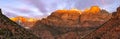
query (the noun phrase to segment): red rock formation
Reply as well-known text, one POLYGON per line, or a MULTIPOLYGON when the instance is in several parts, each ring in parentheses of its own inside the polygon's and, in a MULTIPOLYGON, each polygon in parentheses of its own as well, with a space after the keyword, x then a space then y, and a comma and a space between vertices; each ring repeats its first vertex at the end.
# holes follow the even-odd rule
POLYGON ((120 12, 120 7, 118 7, 117 10, 117 12, 115 12, 112 14, 113 16, 111 19, 102 25, 100 26, 102 27, 100 27, 94 31, 83 38, 84 39, 120 39, 119 35, 120 37, 120 17, 119 19, 120 15, 119 16, 120 12))
MULTIPOLYGON (((80 21, 80 12, 75 10, 58 10, 54 12, 49 16, 48 16, 46 20, 51 22, 53 24, 47 24, 49 25, 60 26, 64 26, 62 25, 66 26, 70 26, 69 27, 72 25, 75 25, 79 23, 80 21)), ((42 21, 43 23, 45 22, 43 21, 42 21)))
POLYGON ((81 24, 80 22, 81 26, 85 27, 89 27, 98 26, 102 24, 111 18, 111 14, 110 14, 107 12, 103 10, 101 10, 101 11, 95 14, 93 14, 90 12, 83 12, 83 14, 81 14, 81 19, 80 17, 81 24))
MULTIPOLYGON (((100 26, 98 25, 101 25, 107 21, 107 20, 111 18, 111 15, 107 12, 103 10, 101 10, 95 14, 91 13, 93 12, 88 13, 86 12, 82 12, 78 10, 58 10, 54 12, 49 16, 47 18, 43 18, 42 20, 37 21, 34 27, 30 29, 33 30, 34 34, 38 35, 36 36, 45 36, 46 38, 48 38, 53 39, 51 38, 60 39, 67 39, 67 37, 69 37, 75 39, 79 39, 83 37, 88 34, 90 33, 88 32, 91 32, 98 27, 100 26), (45 35, 44 33, 42 33, 40 32, 45 32, 46 31, 45 35), (47 34, 47 32, 49 37, 46 37, 47 34)), ((45 38, 43 37, 41 37, 43 38, 45 38)))
MULTIPOLYGON (((111 16, 108 12, 101 10, 98 12, 94 11, 96 12, 96 14, 93 14, 93 12, 82 12, 78 10, 58 10, 54 12, 49 16, 48 17, 41 20, 41 23, 48 25, 54 26, 58 26, 61 27, 59 26, 63 27, 61 26, 70 27, 89 27, 98 26, 102 24, 106 21, 111 18, 111 16)), ((96 6, 94 6, 89 10, 93 9, 94 10, 94 8, 97 9, 95 8, 100 9, 96 6)))

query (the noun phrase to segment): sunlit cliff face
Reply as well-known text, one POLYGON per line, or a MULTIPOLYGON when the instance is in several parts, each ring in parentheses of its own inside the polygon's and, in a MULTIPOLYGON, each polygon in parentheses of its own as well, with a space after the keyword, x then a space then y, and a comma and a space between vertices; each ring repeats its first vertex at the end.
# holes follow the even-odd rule
POLYGON ((11 20, 16 21, 26 22, 27 20, 27 19, 21 16, 17 16, 19 17, 10 18, 11 20))
POLYGON ((100 12, 100 8, 97 6, 93 6, 90 8, 90 12, 95 13, 96 13, 100 12))
POLYGON ((27 29, 30 29, 28 28, 33 27, 37 20, 38 19, 30 18, 26 18, 21 16, 17 16, 19 17, 10 18, 11 20, 19 24, 19 25, 23 25, 21 26, 27 29))
POLYGON ((27 18, 20 16, 12 18, 10 18, 10 19, 16 22, 20 21, 21 22, 35 22, 37 20, 32 18, 27 18))
POLYGON ((100 10, 99 6, 91 6, 91 7, 86 9, 82 11, 77 9, 71 9, 69 10, 65 9, 61 10, 57 10, 54 12, 61 13, 78 13, 82 14, 82 12, 90 13, 95 14, 99 12, 100 12, 101 8, 100 10))
POLYGON ((68 9, 65 9, 61 10, 57 10, 54 12, 61 13, 77 13, 81 14, 82 12, 82 11, 77 9, 73 9, 67 10, 68 9))
POLYGON ((101 8, 100 10, 99 6, 93 6, 89 9, 85 9, 84 12, 91 13, 95 13, 93 14, 100 12, 101 8))
MULTIPOLYGON (((100 21, 100 19, 98 17, 100 17, 98 16, 98 17, 96 15, 99 15, 97 13, 99 13, 101 10, 98 6, 93 6, 89 8, 84 10, 79 10, 74 8, 73 9, 69 9, 69 10, 68 9, 63 9, 63 10, 56 10, 56 11, 52 12, 52 14, 48 16, 47 18, 45 18, 45 20, 42 19, 40 19, 44 21, 40 23, 46 23, 49 24, 49 22, 46 21, 48 19, 48 20, 53 20, 53 24, 54 24, 54 21, 56 23, 55 25, 57 26, 57 25, 61 25, 61 24, 58 24, 62 22, 60 20, 64 21, 63 23, 65 22, 68 22, 66 24, 62 24, 63 25, 69 24, 69 27, 70 25, 76 25, 77 23, 84 22, 85 21, 88 20, 88 21, 91 20, 91 21, 96 21, 96 20, 100 21), (58 22, 58 20, 60 21, 58 22), (88 13, 90 13, 88 14, 88 13), (93 16, 93 15, 95 15, 93 16), (94 16, 95 16, 95 17, 94 16), (95 18, 95 19, 94 19, 95 18), (82 20, 81 19, 82 19, 82 20), (81 20, 81 21, 80 21, 81 20), (57 22, 57 23, 56 22, 57 22)), ((21 17, 19 16, 19 17, 11 18, 11 20, 13 20, 13 21, 17 22, 17 21, 21 21, 22 24, 26 25, 31 27, 31 25, 34 25, 36 21, 37 22, 36 19, 33 19, 33 18, 24 18, 24 17, 21 17)), ((108 17, 104 15, 104 17, 109 18, 108 17)), ((102 18, 103 15, 100 15, 101 17, 102 18)), ((88 25, 85 25, 85 26, 88 26, 88 25)), ((104 18, 105 19, 105 18, 104 18)), ((19 22, 18 22, 19 23, 19 22)))
MULTIPOLYGON (((54 12, 61 13, 77 13, 82 14, 82 12, 91 13, 95 13, 93 14, 100 12, 101 8, 100 10, 99 6, 91 6, 91 7, 86 9, 82 11, 74 8, 69 10, 65 9, 61 10, 57 10, 54 12)), ((19 20, 23 22, 27 21, 31 22, 36 20, 32 18, 28 19, 21 16, 17 16, 19 17, 9 18, 14 21, 18 21, 19 20)))
MULTIPOLYGON (((84 12, 88 13, 95 14, 99 12, 100 12, 101 8, 100 10, 99 6, 93 6, 88 9, 86 9, 82 11, 74 8, 69 10, 65 9, 61 10, 57 10, 54 12, 58 12, 55 14, 66 14, 64 13, 69 14, 77 14, 75 13, 82 14, 84 12)), ((29 18, 30 19, 26 18, 22 17, 23 16, 17 16, 19 17, 9 18, 12 20, 16 22, 18 21, 23 22, 35 22, 36 20, 37 19, 29 18)))

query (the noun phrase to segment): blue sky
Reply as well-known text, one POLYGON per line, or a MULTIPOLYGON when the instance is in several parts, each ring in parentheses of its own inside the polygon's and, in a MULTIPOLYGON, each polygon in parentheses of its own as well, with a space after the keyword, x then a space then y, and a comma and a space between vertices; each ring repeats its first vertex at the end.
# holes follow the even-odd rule
POLYGON ((76 8, 80 10, 83 10, 90 7, 91 6, 95 6, 96 5, 100 7, 102 9, 104 9, 110 12, 111 12, 115 11, 118 6, 120 6, 120 0, 0 0, 0 8, 2 9, 3 13, 9 17, 21 16, 30 17, 44 17, 50 15, 51 13, 52 12, 59 9, 67 9, 76 8))

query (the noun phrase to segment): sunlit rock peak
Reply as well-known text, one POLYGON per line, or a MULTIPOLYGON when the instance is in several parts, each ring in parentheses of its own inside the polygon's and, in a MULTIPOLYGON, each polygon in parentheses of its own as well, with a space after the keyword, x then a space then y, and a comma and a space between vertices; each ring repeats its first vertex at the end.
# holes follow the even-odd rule
POLYGON ((90 8, 90 12, 95 13, 96 13, 100 11, 100 8, 97 6, 93 6, 90 8))
POLYGON ((10 19, 15 22, 19 24, 19 25, 23 25, 21 26, 27 29, 31 29, 29 28, 34 26, 33 25, 36 23, 37 19, 33 18, 29 18, 20 16, 16 16, 18 17, 10 18, 10 19))
POLYGON ((17 21, 26 22, 33 22, 37 20, 33 18, 26 18, 21 16, 17 16, 17 17, 10 18, 11 20, 17 22, 17 21))
POLYGON ((67 13, 77 13, 81 14, 82 11, 75 8, 74 8, 67 10, 68 9, 58 10, 54 11, 58 13, 64 13, 62 14, 67 13))
POLYGON ((91 6, 88 10, 88 8, 83 11, 84 12, 89 13, 93 13, 94 14, 100 12, 101 8, 100 10, 99 6, 91 6))
POLYGON ((91 6, 90 8, 86 8, 86 9, 82 11, 78 9, 74 8, 68 10, 66 9, 61 10, 57 10, 54 12, 61 13, 78 13, 82 14, 82 12, 95 14, 101 11, 102 10, 98 7, 100 6, 91 6))
POLYGON ((18 17, 9 18, 13 21, 17 21, 26 22, 27 20, 27 19, 21 16, 16 16, 18 17))
POLYGON ((68 11, 72 12, 76 12, 75 11, 81 14, 82 11, 75 8, 73 8, 68 11))

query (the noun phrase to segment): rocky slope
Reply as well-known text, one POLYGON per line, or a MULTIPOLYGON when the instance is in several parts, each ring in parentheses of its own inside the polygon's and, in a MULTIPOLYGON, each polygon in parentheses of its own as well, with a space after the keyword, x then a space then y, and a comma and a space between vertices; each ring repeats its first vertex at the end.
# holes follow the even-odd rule
POLYGON ((16 23, 10 20, 9 18, 2 14, 2 11, 0 9, 0 39, 40 39, 38 37, 33 34, 32 33, 32 32, 27 30, 16 23))
POLYGON ((43 18, 42 20, 37 21, 35 25, 31 30, 33 30, 34 34, 36 34, 38 36, 42 36, 42 39, 48 39, 46 38, 53 39, 70 39, 68 38, 73 39, 79 39, 85 36, 94 30, 100 26, 98 25, 101 25, 105 23, 105 22, 111 18, 111 14, 110 14, 106 11, 105 10, 101 10, 101 9, 95 6, 94 5, 91 9, 90 7, 90 10, 88 10, 85 12, 83 12, 79 10, 74 9, 68 10, 58 10, 54 12, 49 16, 47 18, 43 18), (92 9, 92 13, 91 11, 92 9))
POLYGON ((102 27, 100 27, 91 33, 89 34, 84 38, 82 39, 120 39, 120 7, 118 7, 117 10, 117 12, 113 12, 112 17, 111 19, 102 25, 100 26, 102 27))

